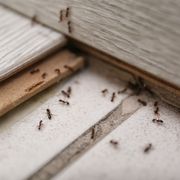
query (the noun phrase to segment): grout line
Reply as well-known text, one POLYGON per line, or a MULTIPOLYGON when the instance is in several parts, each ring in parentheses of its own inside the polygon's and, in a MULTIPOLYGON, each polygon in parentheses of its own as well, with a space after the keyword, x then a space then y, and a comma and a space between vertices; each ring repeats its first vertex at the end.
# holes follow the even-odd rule
POLYGON ((94 125, 92 126, 69 145, 63 150, 56 155, 36 172, 26 179, 31 180, 46 180, 50 179, 60 172, 76 160, 82 155, 89 149, 92 147, 104 137, 112 131, 131 116, 132 115, 139 109, 140 109, 140 106, 136 107, 132 110, 130 112, 126 111, 125 114, 123 111, 125 102, 129 100, 133 96, 128 96, 130 97, 125 98, 116 108, 109 113, 103 118, 94 125))

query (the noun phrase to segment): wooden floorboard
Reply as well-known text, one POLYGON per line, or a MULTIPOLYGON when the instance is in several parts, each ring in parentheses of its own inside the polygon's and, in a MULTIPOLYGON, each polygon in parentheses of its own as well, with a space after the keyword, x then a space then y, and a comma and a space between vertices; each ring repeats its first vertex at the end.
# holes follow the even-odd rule
POLYGON ((84 63, 84 59, 82 57, 78 57, 74 54, 67 50, 64 50, 51 56, 29 67, 6 80, 1 83, 0 86, 0 100, 1 98, 0 105, 0 116, 1 116, 17 106, 30 98, 53 84, 58 82, 71 74, 75 72, 79 69, 83 67, 84 63), (66 66, 72 68, 70 69, 66 68, 66 66))

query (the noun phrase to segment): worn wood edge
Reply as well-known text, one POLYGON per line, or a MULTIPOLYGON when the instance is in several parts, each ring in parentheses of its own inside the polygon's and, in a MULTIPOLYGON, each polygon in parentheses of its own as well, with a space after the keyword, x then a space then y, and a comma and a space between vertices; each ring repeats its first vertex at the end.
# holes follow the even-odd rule
POLYGON ((76 55, 67 50, 64 50, 60 52, 53 55, 42 61, 37 63, 32 66, 25 69, 25 70, 18 73, 6 80, 0 83, 0 90, 2 93, 0 96, 1 97, 0 110, 0 116, 4 115, 6 113, 22 103, 38 93, 44 90, 54 84, 59 82, 61 80, 75 72, 84 66, 84 58, 80 56, 77 57, 76 55), (52 65, 54 62, 54 66, 53 68, 58 68, 57 66, 57 62, 54 57, 56 57, 59 56, 59 60, 58 61, 63 65, 67 65, 73 68, 73 72, 70 70, 66 68, 61 69, 60 68, 61 72, 60 74, 56 73, 55 75, 54 70, 55 69, 52 69, 52 65), (42 79, 41 74, 36 74, 30 75, 30 70, 35 69, 37 68, 40 69, 48 69, 48 78, 44 79, 42 79), (13 98, 14 94, 10 91, 14 89, 16 89, 15 93, 16 92, 20 91, 20 89, 24 89, 23 90, 18 96, 18 97, 13 98), (37 84, 39 81, 40 83, 39 85, 28 92, 26 92, 26 89, 33 87, 32 86, 37 84), (63 59, 62 57, 64 53, 67 57, 63 59), (29 85, 29 81, 31 81, 31 85, 29 85), (6 101, 9 100, 9 102, 6 101))
POLYGON ((136 101, 136 97, 130 96, 128 96, 113 110, 92 126, 89 128, 65 148, 56 155, 48 162, 44 165, 42 167, 29 177, 26 179, 31 180, 46 180, 50 179, 59 173, 60 173, 71 164, 77 160, 79 158, 86 152, 116 128, 122 123, 128 119, 131 116, 139 109, 142 107, 138 105, 133 106, 133 108, 128 108, 127 104, 135 100, 136 101), (93 136, 91 135, 94 134, 93 136))
MULTIPOLYGON (((81 49, 85 52, 91 55, 98 57, 99 59, 111 64, 112 65, 116 67, 122 71, 124 71, 132 75, 132 77, 136 76, 137 77, 142 77, 147 85, 149 85, 154 93, 158 96, 165 102, 178 108, 180 108, 180 87, 176 86, 173 84, 171 84, 171 83, 161 79, 154 75, 149 73, 129 64, 125 63, 125 62, 115 58, 110 55, 100 51, 73 39, 71 39, 70 43, 72 44, 72 48, 75 47, 77 47, 81 49)), ((128 81, 130 80, 129 77, 121 76, 120 78, 123 80, 128 81)))
POLYGON ((5 80, 17 73, 31 65, 32 65, 32 64, 44 59, 45 58, 50 54, 56 52, 58 49, 63 47, 67 42, 66 38, 64 37, 62 37, 61 40, 61 44, 58 42, 56 42, 56 44, 47 50, 34 57, 32 57, 31 61, 23 64, 24 65, 22 65, 18 67, 8 74, 5 75, 7 76, 3 76, 2 74, 2 78, 0 75, 0 82, 5 80))

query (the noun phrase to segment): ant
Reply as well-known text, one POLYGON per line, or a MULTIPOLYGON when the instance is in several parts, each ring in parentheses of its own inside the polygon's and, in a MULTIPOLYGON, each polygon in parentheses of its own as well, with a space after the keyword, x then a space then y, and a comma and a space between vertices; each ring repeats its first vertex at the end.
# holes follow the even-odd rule
POLYGON ((53 70, 59 75, 61 74, 60 68, 59 70, 58 68, 53 70))
POLYGON ((40 119, 38 126, 38 130, 41 130, 43 123, 42 119, 41 121, 40 119))
POLYGON ((155 101, 154 104, 155 107, 159 106, 158 105, 158 101, 155 101))
POLYGON ((68 21, 67 25, 68 23, 68 32, 71 33, 72 33, 71 21, 68 21))
POLYGON ((144 149, 144 153, 148 153, 152 148, 152 144, 150 142, 144 149))
POLYGON ((67 6, 66 10, 61 10, 60 9, 59 16, 59 22, 62 22, 64 19, 65 18, 68 18, 70 13, 70 8, 68 7, 67 6), (64 11, 65 11, 65 17, 64 16, 64 11))
POLYGON ((61 100, 60 98, 59 102, 63 103, 64 104, 69 105, 71 104, 67 101, 61 100))
POLYGON ((140 99, 138 99, 139 104, 140 103, 144 106, 148 105, 146 104, 148 103, 140 99))
POLYGON ((64 21, 63 20, 63 10, 60 10, 59 21, 60 22, 64 21))
POLYGON ((47 75, 47 73, 44 73, 40 76, 44 79, 45 79, 47 75))
POLYGON ((160 119, 153 119, 152 121, 153 123, 162 124, 164 123, 164 121, 160 119))
POLYGON ((72 88, 69 86, 67 90, 67 92, 69 95, 70 96, 72 92, 72 88))
POLYGON ((52 114, 50 110, 51 109, 46 109, 48 119, 51 120, 52 118, 52 114))
POLYGON ((115 147, 117 148, 118 144, 119 144, 118 141, 112 140, 109 141, 110 143, 111 144, 115 147))
POLYGON ((69 93, 68 93, 63 90, 62 89, 61 93, 68 98, 70 98, 70 97, 69 93))
POLYGON ((159 107, 156 107, 155 111, 154 112, 157 116, 159 113, 159 107))
POLYGON ((159 110, 158 103, 156 100, 154 103, 154 107, 156 107, 155 111, 154 109, 154 114, 157 115, 157 119, 153 119, 152 122, 155 123, 159 124, 163 124, 165 122, 162 120, 158 118, 160 117, 159 110))
POLYGON ((68 6, 66 9, 66 18, 68 18, 69 17, 70 9, 68 6))
POLYGON ((108 93, 108 89, 105 89, 101 91, 104 95, 107 93, 108 93))
POLYGON ((111 102, 114 102, 114 100, 116 96, 115 92, 112 93, 111 102))

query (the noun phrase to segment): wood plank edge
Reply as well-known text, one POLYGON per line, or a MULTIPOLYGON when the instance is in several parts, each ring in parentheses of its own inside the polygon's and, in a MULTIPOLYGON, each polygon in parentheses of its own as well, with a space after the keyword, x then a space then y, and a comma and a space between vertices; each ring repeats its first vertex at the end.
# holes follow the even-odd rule
MULTIPOLYGON (((60 74, 54 78, 50 79, 49 81, 45 81, 36 88, 34 89, 29 93, 27 93, 23 96, 18 99, 17 99, 13 102, 7 106, 4 106, 6 107, 0 109, 0 117, 7 113, 7 112, 11 110, 19 105, 32 97, 37 94, 51 86, 56 83, 57 83, 67 77, 74 73, 78 70, 82 68, 84 65, 84 58, 82 57, 75 57, 74 59, 75 61, 73 65, 73 71, 75 72, 71 72, 71 71, 67 69, 63 74, 60 74)), ((29 73, 30 69, 32 69, 32 66, 31 66, 27 68, 22 72, 20 72, 9 78, 8 81, 11 82, 14 78, 15 76, 16 81, 18 80, 18 76, 17 79, 16 78, 16 76, 24 75, 28 73, 29 73)), ((5 83, 6 83, 6 81, 2 82, 5 83)), ((35 68, 34 64, 33 67, 35 68)), ((43 62, 40 63, 43 64, 43 62)))
POLYGON ((7 76, 2 75, 1 77, 0 75, 0 82, 5 80, 17 73, 26 68, 34 63, 35 63, 42 60, 52 53, 56 52, 59 49, 66 45, 67 41, 65 37, 62 37, 61 40, 60 44, 57 40, 56 44, 55 44, 50 48, 47 50, 45 48, 44 52, 42 52, 38 55, 32 58, 32 60, 29 64, 29 62, 23 64, 22 66, 18 67, 8 74, 5 75, 7 76))

